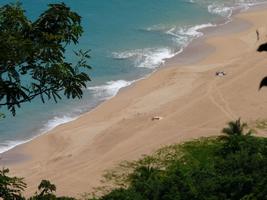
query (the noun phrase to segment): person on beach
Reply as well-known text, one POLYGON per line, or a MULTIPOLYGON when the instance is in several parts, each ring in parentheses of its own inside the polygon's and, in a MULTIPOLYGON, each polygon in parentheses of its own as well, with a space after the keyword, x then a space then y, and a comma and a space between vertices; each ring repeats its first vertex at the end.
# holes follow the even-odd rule
POLYGON ((258 42, 260 38, 260 35, 258 29, 256 30, 257 40, 258 42))

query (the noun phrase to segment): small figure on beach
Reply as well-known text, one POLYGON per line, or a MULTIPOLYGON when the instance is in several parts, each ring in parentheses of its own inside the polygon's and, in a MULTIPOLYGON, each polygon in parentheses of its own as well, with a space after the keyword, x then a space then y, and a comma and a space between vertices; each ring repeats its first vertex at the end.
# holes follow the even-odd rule
POLYGON ((159 116, 156 116, 152 117, 151 121, 152 119, 152 121, 156 120, 160 120, 164 118, 161 117, 159 116))
POLYGON ((216 74, 216 76, 222 77, 226 75, 227 74, 223 71, 217 71, 216 74))
POLYGON ((256 29, 257 41, 259 41, 260 37, 260 35, 258 29, 256 29))

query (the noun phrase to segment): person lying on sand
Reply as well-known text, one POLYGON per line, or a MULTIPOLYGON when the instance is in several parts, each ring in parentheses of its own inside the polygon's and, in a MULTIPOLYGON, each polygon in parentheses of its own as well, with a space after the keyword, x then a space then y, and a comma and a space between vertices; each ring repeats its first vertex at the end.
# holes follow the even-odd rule
POLYGON ((226 75, 227 74, 223 71, 217 71, 216 73, 216 77, 217 76, 221 77, 226 75))

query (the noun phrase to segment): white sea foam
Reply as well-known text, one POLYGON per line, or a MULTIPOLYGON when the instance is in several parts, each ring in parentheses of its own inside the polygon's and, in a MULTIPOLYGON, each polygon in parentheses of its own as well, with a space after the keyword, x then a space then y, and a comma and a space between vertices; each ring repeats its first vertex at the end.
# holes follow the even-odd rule
POLYGON ((137 56, 140 56, 138 55, 142 53, 138 51, 140 50, 135 50, 137 51, 130 51, 118 52, 114 52, 112 53, 112 57, 115 59, 120 59, 118 60, 122 59, 120 60, 134 58, 137 56))
POLYGON ((235 7, 228 7, 222 4, 218 4, 214 3, 210 5, 208 5, 208 10, 210 13, 219 15, 223 17, 230 18, 232 15, 234 8, 235 7))
POLYGON ((105 100, 115 96, 119 91, 120 89, 128 86, 134 82, 135 81, 116 80, 118 81, 108 81, 106 84, 97 86, 88 87, 87 89, 91 91, 95 97, 102 99, 100 100, 105 100))
POLYGON ((167 29, 169 27, 165 27, 167 26, 162 24, 156 24, 158 25, 153 25, 149 27, 142 29, 145 31, 151 32, 149 31, 154 32, 161 32, 167 29))
POLYGON ((164 64, 166 59, 172 58, 172 57, 177 54, 171 50, 167 48, 161 48, 157 49, 145 49, 143 53, 141 61, 138 65, 138 67, 150 68, 153 69, 160 66, 160 65, 164 64))
POLYGON ((211 27, 215 27, 217 25, 210 23, 206 23, 208 24, 202 24, 193 26, 175 27, 175 26, 164 32, 167 34, 173 37, 173 41, 175 41, 180 48, 180 53, 186 47, 195 39, 200 37, 204 35, 202 31, 201 30, 205 28, 211 27))
MULTIPOLYGON (((55 117, 49 120, 48 121, 40 130, 40 134, 47 132, 60 125, 74 120, 78 117, 65 116, 59 117, 60 116, 55 116, 55 117)), ((40 135, 36 135, 38 136, 33 137, 30 139, 23 140, 19 140, 9 141, 9 140, 2 143, 0 143, 0 154, 7 151, 12 149, 17 146, 28 142, 34 139, 40 135)))
POLYGON ((6 141, 2 143, 0 143, 0 154, 9 150, 17 146, 27 142, 26 140, 24 141, 17 141, 13 140, 15 141, 6 141))
POLYGON ((48 121, 43 127, 44 128, 41 128, 40 132, 42 133, 47 132, 51 130, 60 125, 67 123, 76 119, 77 119, 77 116, 70 116, 64 115, 62 116, 56 116, 49 120, 48 121))
POLYGON ((231 18, 235 10, 236 11, 245 11, 250 8, 250 7, 259 3, 260 2, 254 3, 250 3, 242 2, 244 3, 239 2, 233 5, 232 6, 221 3, 213 3, 207 6, 208 10, 210 13, 218 15, 223 17, 228 18, 228 21, 231 18))
POLYGON ((175 52, 168 48, 146 48, 144 49, 139 49, 112 53, 113 58, 116 59, 131 59, 134 63, 135 66, 138 67, 154 69, 165 63, 165 60, 170 58, 174 56, 178 52, 175 52))
POLYGON ((143 30, 151 32, 160 32, 167 35, 171 36, 173 40, 177 44, 174 46, 177 46, 175 50, 169 47, 155 48, 149 48, 130 50, 119 52, 113 52, 111 56, 115 59, 120 59, 122 60, 127 59, 133 62, 135 67, 154 69, 164 64, 166 60, 173 57, 178 54, 182 52, 185 47, 194 39, 202 36, 203 34, 201 30, 208 27, 212 27, 217 25, 209 23, 203 24, 192 26, 177 27, 175 26, 172 27, 168 26, 164 26, 160 24, 158 25, 154 25, 143 30))
POLYGON ((231 0, 227 1, 215 0, 188 0, 188 2, 193 3, 200 4, 198 5, 206 6, 208 10, 208 12, 230 19, 231 15, 232 17, 233 12, 237 10, 242 11, 246 10, 251 7, 259 4, 266 3, 266 0, 231 0))
POLYGON ((203 34, 200 30, 205 29, 203 28, 213 27, 217 25, 210 23, 206 23, 208 24, 202 24, 193 26, 177 27, 173 27, 165 33, 179 38, 180 37, 189 38, 186 40, 190 40, 191 42, 191 39, 196 38, 204 35, 203 34))
POLYGON ((216 26, 215 24, 209 23, 205 23, 207 24, 202 24, 190 26, 165 26, 160 24, 158 25, 154 25, 150 27, 143 29, 150 32, 161 32, 172 36, 179 37, 183 36, 198 37, 203 35, 203 33, 199 30, 209 27, 216 26))

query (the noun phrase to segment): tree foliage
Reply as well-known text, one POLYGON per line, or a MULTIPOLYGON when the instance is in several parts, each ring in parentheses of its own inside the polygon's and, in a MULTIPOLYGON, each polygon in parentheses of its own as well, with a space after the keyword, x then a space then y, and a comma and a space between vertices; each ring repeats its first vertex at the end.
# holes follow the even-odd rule
MULTIPOLYGON (((9 170, 7 169, 2 169, 4 170, 0 170, 0 199, 7 200, 26 200, 26 199, 22 194, 25 188, 26 188, 26 184, 23 180, 22 178, 8 176, 9 170)), ((54 194, 56 191, 56 186, 49 181, 47 180, 42 180, 38 187, 38 192, 36 192, 34 196, 31 197, 27 200, 75 200, 75 198, 69 197, 58 197, 54 194)))
POLYGON ((2 169, 4 170, 0 170, 0 198, 2 198, 6 200, 23 200, 22 193, 26 187, 26 184, 24 183, 22 178, 12 177, 10 177, 6 174, 10 173, 8 169, 2 169))
POLYGON ((49 181, 47 180, 42 180, 38 187, 38 192, 32 197, 28 199, 31 200, 75 200, 74 198, 70 197, 58 197, 53 193, 56 192, 56 186, 49 181))
POLYGON ((68 98, 81 98, 83 94, 82 88, 86 87, 86 82, 91 80, 83 68, 88 70, 90 67, 87 63, 89 56, 88 51, 79 51, 75 53, 79 60, 75 65, 66 61, 64 54, 68 45, 72 44, 76 45, 83 31, 81 24, 81 18, 77 13, 73 11, 63 3, 59 4, 50 4, 47 10, 36 20, 32 21, 27 18, 23 9, 19 3, 15 4, 10 4, 0 7, 0 107, 6 107, 15 115, 17 107, 20 107, 22 103, 30 101, 39 95, 43 103, 48 99, 53 99, 56 101, 62 98, 60 91, 68 98))

